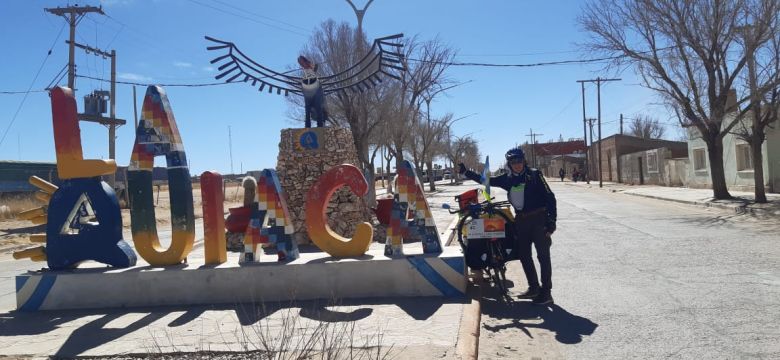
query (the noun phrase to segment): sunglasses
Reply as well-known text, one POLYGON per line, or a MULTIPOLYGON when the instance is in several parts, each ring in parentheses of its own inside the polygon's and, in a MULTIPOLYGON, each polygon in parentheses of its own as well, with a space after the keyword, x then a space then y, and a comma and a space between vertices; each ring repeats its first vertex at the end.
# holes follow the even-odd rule
POLYGON ((525 160, 521 159, 510 159, 509 162, 509 164, 518 164, 523 162, 525 160))

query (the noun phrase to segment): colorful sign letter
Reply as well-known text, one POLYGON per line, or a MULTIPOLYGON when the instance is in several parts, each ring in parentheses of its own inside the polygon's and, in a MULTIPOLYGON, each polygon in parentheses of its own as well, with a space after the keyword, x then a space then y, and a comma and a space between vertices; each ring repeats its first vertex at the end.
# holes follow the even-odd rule
POLYGON ((65 87, 57 87, 50 90, 51 100, 58 175, 60 179, 83 178, 112 174, 116 171, 116 164, 114 160, 89 159, 83 159, 79 122, 77 112, 76 102, 72 90, 65 87))
POLYGON ((292 221, 286 202, 286 198, 275 170, 265 169, 257 180, 256 197, 256 202, 252 204, 252 215, 244 239, 245 249, 243 261, 256 261, 256 248, 258 243, 272 244, 276 246, 278 261, 291 261, 300 257, 297 245, 291 236, 294 232, 292 221), (267 227, 263 226, 267 220, 267 227))
POLYGON ((59 188, 37 177, 31 177, 30 182, 41 190, 36 196, 49 202, 47 206, 22 212, 20 216, 37 224, 46 224, 46 234, 32 234, 30 241, 47 245, 21 251, 14 254, 16 259, 28 257, 35 261, 47 261, 48 268, 55 270, 73 268, 83 261, 92 260, 116 267, 130 267, 136 264, 136 255, 122 237, 122 221, 116 194, 112 188, 100 180, 99 175, 113 174, 117 168, 113 160, 83 160, 76 104, 71 88, 56 87, 50 91, 54 134, 58 171, 60 178, 65 179, 59 188))
POLYGON ((206 171, 201 174, 200 182, 201 184, 201 193, 203 216, 205 261, 205 264, 217 265, 227 261, 226 239, 225 234, 224 203, 223 180, 222 176, 216 172, 206 171))
POLYGON ((368 249, 373 236, 373 229, 370 223, 365 222, 358 225, 352 239, 345 238, 332 231, 327 223, 326 212, 328 203, 334 192, 342 186, 347 185, 355 195, 362 196, 368 192, 368 183, 359 169, 352 165, 344 164, 332 168, 322 175, 307 193, 305 204, 306 223, 309 236, 320 249, 335 257, 350 257, 363 255, 368 249))
POLYGON ((144 99, 141 118, 136 131, 136 138, 128 170, 128 184, 131 203, 131 226, 134 244, 141 257, 154 266, 180 264, 192 249, 194 241, 194 214, 192 194, 192 186, 183 144, 167 96, 162 88, 157 86, 149 86, 144 99), (162 249, 157 232, 153 199, 152 175, 154 156, 166 156, 171 210, 172 240, 168 249, 162 249))
POLYGON ((441 244, 429 206, 425 197, 422 185, 417 177, 414 165, 408 161, 404 161, 402 167, 397 170, 397 190, 394 198, 395 202, 391 214, 391 220, 388 228, 385 249, 385 255, 403 255, 402 243, 404 237, 413 237, 421 239, 424 253, 440 253, 442 249, 441 244), (412 211, 413 219, 407 220, 407 211, 412 211))

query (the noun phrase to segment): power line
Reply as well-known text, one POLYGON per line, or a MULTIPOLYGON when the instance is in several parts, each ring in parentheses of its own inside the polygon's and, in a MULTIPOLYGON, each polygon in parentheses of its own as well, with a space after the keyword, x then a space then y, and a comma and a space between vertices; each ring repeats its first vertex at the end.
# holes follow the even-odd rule
POLYGON ((462 54, 456 55, 459 57, 519 57, 523 56, 546 55, 553 54, 574 53, 579 52, 579 50, 562 50, 558 51, 544 51, 523 53, 509 54, 462 54))
POLYGON ((309 29, 289 23, 279 20, 266 16, 258 14, 225 2, 220 0, 211 0, 213 1, 234 9, 250 14, 257 17, 276 22, 294 28, 304 31, 309 31, 312 29, 309 29))
POLYGON ((0 94, 7 95, 25 94, 30 93, 35 93, 46 92, 46 90, 29 90, 27 91, 0 91, 0 94))
MULTIPOLYGON (((209 83, 205 83, 183 84, 182 83, 176 84, 166 84, 150 83, 146 83, 127 81, 116 81, 117 84, 129 85, 146 86, 157 85, 155 86, 174 87, 202 87, 223 85, 234 84, 238 84, 236 83, 215 82, 209 83)), ((84 75, 76 75, 77 77, 95 80, 105 82, 110 82, 110 80, 97 77, 88 76, 84 75)))
MULTIPOLYGON (((471 66, 494 67, 533 67, 555 65, 561 65, 576 64, 591 63, 615 60, 620 59, 627 58, 630 56, 623 54, 625 55, 619 55, 607 57, 589 59, 569 60, 544 62, 523 64, 501 64, 489 63, 467 62, 449 62, 431 61, 409 58, 407 60, 411 61, 436 64, 451 66, 471 66)), ((669 46, 649 51, 639 52, 640 54, 649 53, 656 51, 663 51, 673 49, 673 46, 669 46)))
POLYGON ((624 54, 620 56, 617 56, 591 59, 569 60, 544 62, 523 64, 503 64, 489 63, 467 62, 450 62, 430 61, 410 58, 406 59, 410 61, 451 66, 468 66, 491 67, 534 67, 556 65, 578 64, 600 62, 614 60, 626 57, 624 54))
POLYGON ((52 80, 46 87, 43 91, 45 91, 48 89, 50 89, 61 81, 64 76, 66 75, 66 71, 68 67, 68 66, 67 62, 60 71, 56 74, 52 80))
POLYGON ((198 5, 205 7, 230 15, 247 20, 264 25, 275 28, 279 30, 290 32, 290 33, 305 37, 307 37, 310 35, 296 31, 280 27, 245 15, 229 11, 195 0, 187 0, 198 5))
MULTIPOLYGON (((233 84, 238 84, 242 82, 235 82, 227 83, 223 82, 201 83, 196 83, 188 84, 184 83, 174 84, 146 83, 127 81, 116 81, 117 84, 131 85, 144 86, 149 86, 153 85, 167 87, 203 87, 224 85, 233 84)), ((84 75, 75 75, 78 77, 101 81, 104 82, 110 82, 110 80, 105 79, 101 78, 88 76, 84 75)), ((296 71, 300 71, 297 69, 293 69, 280 73, 285 74, 296 71)), ((267 76, 263 77, 259 77, 256 79, 264 79, 269 77, 267 76)))
POLYGON ((7 135, 8 132, 14 123, 18 116, 28 96, 32 92, 32 88, 36 81, 48 59, 52 53, 54 47, 59 40, 60 36, 61 36, 66 24, 63 24, 57 36, 48 51, 35 75, 23 97, 15 113, 0 139, 0 147, 7 135))

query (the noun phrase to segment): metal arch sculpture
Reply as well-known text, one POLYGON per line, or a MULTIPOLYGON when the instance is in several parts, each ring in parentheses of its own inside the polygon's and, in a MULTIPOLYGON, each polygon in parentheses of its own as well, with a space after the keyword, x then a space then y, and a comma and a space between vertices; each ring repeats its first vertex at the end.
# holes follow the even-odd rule
POLYGON ((227 49, 227 53, 210 60, 211 64, 219 64, 217 80, 226 78, 225 82, 251 82, 252 87, 260 83, 258 91, 262 92, 266 87, 269 94, 276 90, 277 95, 283 92, 287 96, 291 93, 303 96, 305 101, 306 127, 310 128, 312 115, 316 117, 317 127, 322 127, 327 117, 325 110, 325 95, 336 92, 362 92, 376 85, 385 76, 399 80, 401 78, 392 71, 404 71, 403 62, 403 54, 399 51, 403 45, 397 41, 404 36, 403 33, 375 39, 372 46, 363 58, 348 68, 336 74, 320 77, 316 74, 318 66, 301 55, 297 60, 302 69, 303 77, 287 75, 288 72, 277 72, 254 61, 238 49, 234 43, 206 36, 205 39, 217 44, 206 48, 210 51, 227 49))

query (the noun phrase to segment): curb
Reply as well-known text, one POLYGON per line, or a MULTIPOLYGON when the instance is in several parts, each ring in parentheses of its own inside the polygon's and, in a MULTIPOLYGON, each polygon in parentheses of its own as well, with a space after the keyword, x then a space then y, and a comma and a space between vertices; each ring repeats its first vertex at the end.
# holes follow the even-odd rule
POLYGON ((623 194, 673 202, 709 208, 715 208, 732 211, 736 214, 741 215, 748 215, 756 217, 769 217, 773 215, 771 211, 763 209, 759 209, 751 208, 746 205, 726 205, 709 202, 695 201, 683 200, 670 198, 666 198, 657 196, 633 193, 622 191, 623 194))
MULTIPOLYGON (((653 199, 703 207, 710 208, 714 208, 732 211, 736 214, 741 215, 748 215, 756 217, 770 217, 774 214, 770 210, 750 208, 746 205, 726 205, 709 202, 684 200, 658 196, 628 192, 624 189, 598 188, 589 185, 588 189, 595 189, 628 195, 653 199)), ((579 186, 581 185, 565 184, 571 186, 579 186)))
POLYGON ((455 218, 449 224, 446 228, 449 233, 447 237, 447 241, 445 242, 445 246, 451 246, 452 242, 453 242, 456 231, 457 222, 461 219, 457 216, 455 216, 455 218))
MULTIPOLYGON (((460 324, 456 346, 456 354, 460 359, 477 360, 479 356, 479 343, 481 320, 482 276, 473 276, 473 274, 468 274, 469 280, 467 283, 467 292, 466 296, 469 301, 463 308, 463 313, 460 324)), ((456 216, 446 228, 449 232, 445 246, 450 246, 454 239, 457 223, 460 218, 456 216)), ((470 273, 469 269, 465 270, 470 273)))
POLYGON ((479 345, 481 318, 481 293, 482 285, 481 276, 474 277, 475 281, 469 281, 467 292, 470 303, 464 306, 463 314, 458 334, 458 340, 456 346, 456 353, 462 359, 477 360, 479 356, 479 345))

